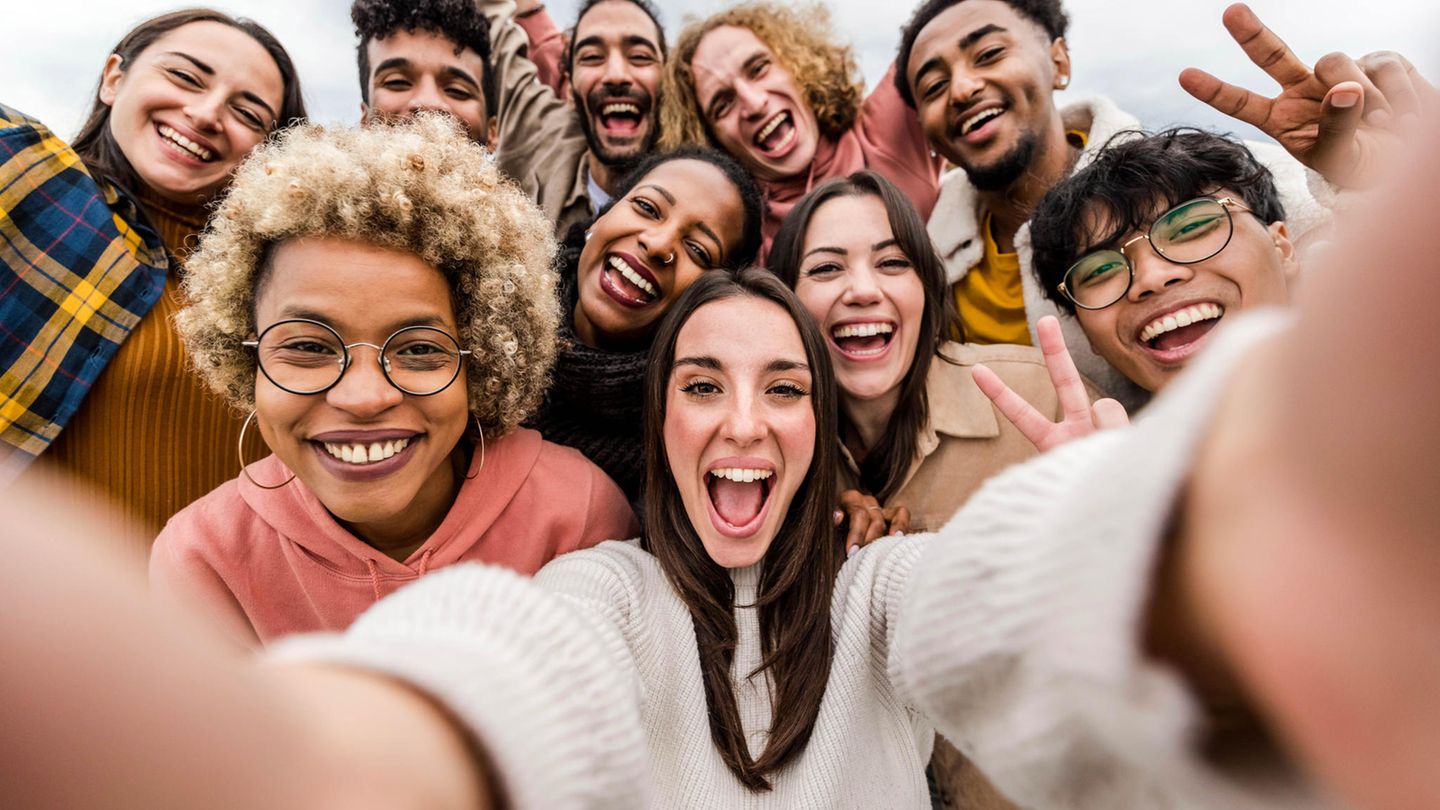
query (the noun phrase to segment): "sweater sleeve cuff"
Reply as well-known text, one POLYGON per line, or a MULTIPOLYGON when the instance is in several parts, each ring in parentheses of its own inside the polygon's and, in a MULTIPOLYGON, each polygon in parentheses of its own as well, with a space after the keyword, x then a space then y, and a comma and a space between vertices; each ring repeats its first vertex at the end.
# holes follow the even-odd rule
POLYGON ((371 670, 407 682, 441 703, 478 738, 502 784, 510 806, 517 808, 627 808, 646 805, 647 765, 636 683, 630 666, 607 651, 606 629, 565 599, 543 591, 527 579, 500 568, 466 564, 432 574, 368 610, 346 633, 293 638, 269 649, 271 662, 337 664, 371 670))
POLYGON ((1195 740, 1203 719, 1199 704, 1177 671, 1145 655, 1142 638, 1155 567, 1185 480, 1227 380, 1247 350, 1282 328, 1285 318, 1261 313, 1227 326, 1196 363, 1130 429, 1108 432, 1058 449, 994 478, 935 536, 906 588, 890 671, 901 693, 1013 798, 1028 806, 1157 806, 1178 793, 1216 796, 1216 806, 1246 806, 1250 789, 1221 775, 1197 754, 1195 740), (1088 785, 1083 801, 1075 802, 1079 785, 1088 785))

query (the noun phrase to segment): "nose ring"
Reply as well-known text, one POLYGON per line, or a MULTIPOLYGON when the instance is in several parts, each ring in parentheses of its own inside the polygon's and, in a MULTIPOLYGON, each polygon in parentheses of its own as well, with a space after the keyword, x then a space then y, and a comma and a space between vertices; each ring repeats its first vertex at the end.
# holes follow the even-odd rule
POLYGON ((662 264, 668 265, 674 261, 675 255, 673 251, 666 256, 662 258, 662 264))

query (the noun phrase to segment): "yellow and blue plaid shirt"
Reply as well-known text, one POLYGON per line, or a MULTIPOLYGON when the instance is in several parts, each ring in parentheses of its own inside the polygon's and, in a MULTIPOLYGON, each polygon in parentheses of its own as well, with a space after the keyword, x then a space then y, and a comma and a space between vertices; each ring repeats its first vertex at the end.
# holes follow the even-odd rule
POLYGON ((39 122, 0 104, 0 442, 0 483, 11 480, 57 437, 119 347, 163 293, 169 260, 159 235, 147 225, 135 204, 112 187, 98 186, 72 148, 39 122))

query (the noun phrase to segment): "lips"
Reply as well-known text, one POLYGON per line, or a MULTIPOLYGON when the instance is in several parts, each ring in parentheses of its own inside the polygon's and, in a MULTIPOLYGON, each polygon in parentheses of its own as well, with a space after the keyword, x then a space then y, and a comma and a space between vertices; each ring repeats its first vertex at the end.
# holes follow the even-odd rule
POLYGON ((718 532, 732 538, 745 538, 755 534, 763 523, 768 511, 775 481, 775 470, 773 464, 761 459, 742 459, 720 459, 704 475, 711 520, 718 532))
POLYGON ((311 437, 309 441, 319 459, 321 467, 336 477, 348 481, 365 481, 385 477, 402 468, 413 456, 423 434, 404 430, 385 430, 381 431, 333 431, 311 437))
POLYGON ((199 140, 190 137, 170 126, 165 124, 156 124, 155 130, 165 145, 173 152, 177 153, 182 157, 202 163, 209 163, 214 161, 217 156, 214 148, 199 140))
POLYGON ((974 142, 984 141, 993 134, 996 128, 995 122, 1008 112, 1009 105, 1000 101, 986 101, 969 105, 954 121, 949 131, 950 138, 974 142))
POLYGON ((599 129, 608 134, 619 137, 625 137, 637 134, 645 123, 651 106, 648 98, 641 96, 615 96, 606 94, 591 97, 590 107, 599 129))
POLYGON ((782 110, 774 115, 758 130, 753 138, 753 142, 760 151, 770 157, 780 157, 796 143, 798 130, 795 125, 793 114, 787 110, 782 110))
POLYGON ((1201 302, 1179 306, 1150 318, 1136 335, 1136 340, 1146 353, 1164 365, 1173 365, 1183 362, 1199 350, 1215 326, 1219 324, 1225 313, 1224 307, 1215 302, 1201 302))
POLYGON ((835 324, 829 331, 829 337, 832 343, 842 355, 851 360, 863 361, 876 359, 884 355, 896 336, 896 325, 893 321, 883 320, 874 320, 860 321, 851 320, 835 324))
POLYGON ((650 269, 634 255, 622 252, 612 252, 605 255, 599 277, 599 283, 603 292, 621 305, 632 308, 642 308, 651 304, 660 298, 662 289, 658 280, 650 269))

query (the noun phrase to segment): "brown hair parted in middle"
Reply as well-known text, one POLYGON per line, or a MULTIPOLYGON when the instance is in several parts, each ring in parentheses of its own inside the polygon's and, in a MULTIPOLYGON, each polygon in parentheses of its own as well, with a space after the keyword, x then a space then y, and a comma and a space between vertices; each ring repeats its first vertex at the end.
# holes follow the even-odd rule
POLYGON ((834 178, 821 184, 800 201, 786 218, 774 241, 769 258, 771 270, 792 289, 796 286, 805 249, 805 239, 812 217, 825 202, 844 196, 876 196, 883 202, 893 235, 919 277, 926 295, 915 356, 901 384, 900 396, 894 415, 877 445, 860 465, 860 482, 883 503, 898 489, 914 458, 918 437, 928 420, 927 379, 931 363, 945 341, 947 324, 959 322, 954 316, 944 266, 929 237, 925 223, 907 196, 881 174, 862 170, 844 178, 834 178))
POLYGON ((820 3, 789 7, 767 2, 751 2, 738 5, 685 26, 667 63, 662 84, 660 115, 660 148, 670 148, 689 143, 711 143, 710 133, 697 97, 691 63, 702 38, 712 30, 726 26, 747 28, 766 44, 793 77, 815 115, 822 134, 833 139, 852 128, 857 118, 863 93, 852 48, 835 43, 827 11, 820 3))
POLYGON ((644 549, 654 555, 689 611, 694 626, 713 740, 725 764, 753 792, 770 789, 768 776, 801 753, 810 739, 829 677, 833 650, 830 604, 835 577, 842 562, 831 516, 836 502, 836 398, 834 374, 823 338, 794 294, 767 270, 754 267, 741 270, 713 270, 702 275, 677 301, 660 325, 652 348, 646 382, 644 419, 646 466, 644 549), (815 446, 811 466, 764 558, 757 597, 763 665, 774 685, 773 716, 766 747, 757 759, 750 756, 729 674, 739 635, 734 616, 734 587, 728 571, 710 559, 688 516, 669 465, 664 441, 667 395, 678 335, 690 316, 707 303, 747 295, 772 302, 786 311, 798 329, 812 374, 811 402, 815 421, 815 446))

